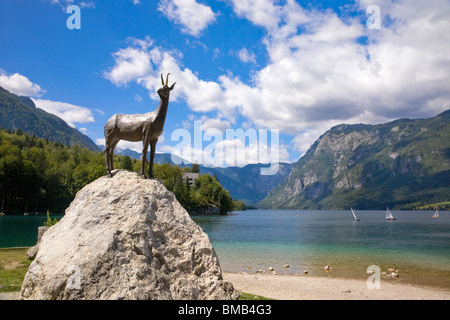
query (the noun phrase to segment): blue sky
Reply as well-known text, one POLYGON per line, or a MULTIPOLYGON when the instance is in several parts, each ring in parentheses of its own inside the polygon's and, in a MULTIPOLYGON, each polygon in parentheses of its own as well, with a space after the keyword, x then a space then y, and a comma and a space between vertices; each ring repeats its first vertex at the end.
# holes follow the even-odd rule
MULTIPOLYGON (((171 96, 164 132, 157 146, 157 152, 172 152, 179 142, 171 140, 174 130, 183 129, 194 134, 194 121, 202 121, 204 131, 211 130, 223 134, 223 146, 233 144, 243 153, 248 152, 247 162, 264 162, 264 157, 258 157, 258 146, 226 140, 226 129, 279 131, 279 161, 295 162, 321 134, 333 126, 342 123, 381 123, 403 117, 414 118, 431 117, 449 108, 450 94, 450 19, 449 0, 396 0, 312 1, 278 0, 101 0, 1 0, 0 5, 0 86, 17 94, 31 96, 38 107, 58 115, 96 142, 102 144, 104 123, 115 113, 146 113, 154 110, 159 102, 155 91, 161 86, 160 73, 171 73, 169 83, 177 82, 171 96), (80 7, 81 29, 69 29, 66 22, 72 14, 65 11, 70 4, 80 7), (366 21, 371 16, 380 20, 380 28, 369 28, 366 21), (379 17, 365 11, 374 4, 380 9, 379 17)), ((202 151, 193 145, 189 151, 193 160, 202 163, 202 151)), ((141 145, 124 142, 118 146, 141 150, 141 145)))

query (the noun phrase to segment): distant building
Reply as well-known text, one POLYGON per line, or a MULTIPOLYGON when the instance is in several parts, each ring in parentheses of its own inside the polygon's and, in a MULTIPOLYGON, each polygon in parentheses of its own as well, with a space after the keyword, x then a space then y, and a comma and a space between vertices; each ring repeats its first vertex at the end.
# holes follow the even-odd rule
POLYGON ((187 178, 189 182, 190 186, 193 186, 194 182, 194 180, 198 179, 199 175, 199 173, 183 173, 182 176, 184 182, 186 179, 187 178))

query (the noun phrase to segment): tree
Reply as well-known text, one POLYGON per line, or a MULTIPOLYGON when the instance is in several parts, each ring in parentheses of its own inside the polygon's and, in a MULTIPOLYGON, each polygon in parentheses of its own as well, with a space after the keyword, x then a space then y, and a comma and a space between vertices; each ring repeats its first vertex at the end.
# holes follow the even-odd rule
POLYGON ((200 167, 198 163, 196 162, 192 164, 190 172, 191 171, 193 173, 200 173, 200 167))
POLYGON ((233 201, 227 190, 226 190, 222 188, 219 192, 218 199, 220 206, 219 208, 221 213, 225 213, 230 212, 233 210, 233 201))
MULTIPOLYGON (((43 139, 12 131, 0 130, 0 198, 4 200, 5 212, 22 214, 26 203, 28 203, 28 209, 44 212, 48 210, 52 212, 61 213, 67 208, 79 190, 89 183, 97 179, 105 174, 104 153, 89 150, 77 145, 69 147, 43 139)), ((188 179, 183 179, 182 175, 185 169, 167 163, 165 164, 155 164, 153 170, 155 177, 162 180, 167 189, 173 192, 183 207, 190 212, 211 207, 218 208, 223 213, 233 210, 233 201, 227 190, 224 189, 216 179, 206 174, 200 174, 191 187, 188 179)), ((133 160, 128 156, 115 155, 117 162, 121 168, 140 172, 140 161, 133 160)), ((194 164, 190 171, 199 171, 199 164, 194 164)))
POLYGON ((131 170, 129 171, 133 170, 133 165, 131 159, 127 154, 123 159, 122 164, 122 168, 126 170, 131 170))

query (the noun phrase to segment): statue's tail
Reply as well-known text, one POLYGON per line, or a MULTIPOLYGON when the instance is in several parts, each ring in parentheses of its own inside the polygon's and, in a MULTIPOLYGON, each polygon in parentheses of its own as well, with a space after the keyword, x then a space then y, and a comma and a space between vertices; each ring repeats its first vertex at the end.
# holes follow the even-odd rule
POLYGON ((116 114, 115 125, 114 129, 118 129, 118 120, 119 116, 117 115, 116 114))

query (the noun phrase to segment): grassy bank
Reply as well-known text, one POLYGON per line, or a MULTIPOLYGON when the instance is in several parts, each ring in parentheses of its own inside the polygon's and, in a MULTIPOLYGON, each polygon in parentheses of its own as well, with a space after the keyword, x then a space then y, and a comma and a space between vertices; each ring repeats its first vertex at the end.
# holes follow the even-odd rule
MULTIPOLYGON (((22 283, 31 261, 27 259, 27 252, 28 248, 0 248, 0 292, 16 292, 20 291, 22 283)), ((240 300, 270 300, 262 296, 241 292, 240 300)))
POLYGON ((28 248, 10 248, 6 249, 0 249, 0 292, 7 292, 20 291, 22 283, 31 261, 27 259, 27 252, 28 248))

